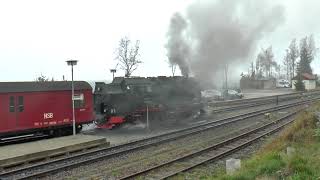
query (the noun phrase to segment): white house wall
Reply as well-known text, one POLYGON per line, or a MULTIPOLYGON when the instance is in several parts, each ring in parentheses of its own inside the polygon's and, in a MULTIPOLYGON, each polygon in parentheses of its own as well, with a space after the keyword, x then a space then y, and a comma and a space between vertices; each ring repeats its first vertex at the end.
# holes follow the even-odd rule
MULTIPOLYGON (((303 80, 303 82, 305 85, 305 89, 307 90, 311 90, 316 88, 316 81, 314 80, 303 80)), ((292 89, 294 89, 295 91, 296 87, 295 89, 295 84, 297 80, 292 80, 292 89)))

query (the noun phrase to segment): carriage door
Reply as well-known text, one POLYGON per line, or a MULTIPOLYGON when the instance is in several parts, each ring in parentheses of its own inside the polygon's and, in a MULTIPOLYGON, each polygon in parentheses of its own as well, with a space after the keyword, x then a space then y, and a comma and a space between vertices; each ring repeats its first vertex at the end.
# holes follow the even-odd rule
POLYGON ((27 121, 28 118, 29 117, 25 115, 24 98, 24 96, 16 96, 16 104, 17 102, 16 108, 17 120, 17 124, 19 128, 28 128, 29 125, 30 127, 29 121, 27 121))
POLYGON ((15 96, 9 95, 8 98, 8 113, 9 111, 8 116, 8 129, 13 130, 11 129, 16 129, 18 128, 17 123, 16 105, 16 100, 15 96))
POLYGON ((24 112, 24 97, 22 96, 9 96, 9 118, 8 118, 10 122, 10 127, 14 129, 20 129, 24 127, 26 125, 22 122, 24 122, 24 117, 22 113, 24 112))

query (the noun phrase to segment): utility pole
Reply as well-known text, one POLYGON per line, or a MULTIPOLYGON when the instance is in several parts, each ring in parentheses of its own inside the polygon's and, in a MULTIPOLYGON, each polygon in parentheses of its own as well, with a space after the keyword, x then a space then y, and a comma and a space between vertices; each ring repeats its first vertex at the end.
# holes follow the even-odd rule
POLYGON ((228 64, 226 64, 225 67, 225 84, 227 90, 228 88, 228 64))
POLYGON ((147 105, 147 109, 146 107, 147 113, 147 129, 149 133, 149 112, 148 103, 147 105))
POLYGON ((251 63, 251 76, 255 75, 254 74, 254 65, 252 61, 251 63))

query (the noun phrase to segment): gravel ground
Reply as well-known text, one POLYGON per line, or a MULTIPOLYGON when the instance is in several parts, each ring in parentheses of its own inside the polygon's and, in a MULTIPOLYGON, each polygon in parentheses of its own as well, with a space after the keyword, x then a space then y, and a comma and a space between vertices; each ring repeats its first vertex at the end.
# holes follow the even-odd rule
MULTIPOLYGON (((217 128, 214 130, 207 131, 197 135, 191 136, 171 142, 138 151, 118 157, 107 160, 104 160, 91 165, 81 167, 68 171, 54 175, 49 179, 60 179, 70 177, 71 179, 86 178, 90 179, 93 177, 100 178, 108 176, 109 178, 121 176, 128 173, 138 171, 151 165, 157 163, 157 164, 162 162, 167 161, 177 156, 177 154, 181 155, 195 150, 199 148, 199 146, 204 146, 208 143, 216 143, 226 138, 231 136, 232 133, 236 133, 236 131, 239 131, 239 127, 247 128, 250 127, 257 127, 257 118, 251 118, 244 122, 236 123, 227 127, 217 128), (183 144, 183 148, 181 148, 180 144, 183 144), (188 143, 186 146, 186 141, 188 143)), ((273 119, 279 116, 283 116, 284 110, 279 113, 273 113, 273 119)), ((259 119, 264 122, 268 122, 271 120, 266 120, 262 115, 259 119)))
POLYGON ((213 163, 209 163, 203 166, 201 166, 192 170, 188 172, 172 178, 170 179, 176 180, 180 179, 189 180, 199 179, 203 177, 209 176, 213 176, 216 172, 221 170, 225 171, 225 166, 226 160, 232 158, 244 160, 249 158, 253 155, 259 150, 264 147, 265 144, 278 137, 278 136, 281 132, 282 131, 278 131, 278 132, 261 139, 255 143, 232 154, 221 159, 220 160, 213 163))
MULTIPOLYGON (((260 133, 265 132, 265 133, 270 130, 274 128, 275 127, 268 127, 266 129, 245 137, 242 139, 224 146, 199 154, 199 156, 191 157, 181 161, 182 162, 178 162, 170 164, 162 168, 160 168, 151 172, 147 173, 147 175, 141 177, 141 179, 147 179, 150 177, 160 177, 165 174, 172 173, 177 170, 182 169, 188 167, 193 164, 208 158, 217 155, 217 153, 222 153, 220 152, 224 151, 230 147, 233 147, 245 142, 251 139, 260 135, 260 133)), ((200 149, 203 149, 212 146, 212 144, 208 144, 204 147, 200 149)), ((284 120, 279 124, 283 124, 286 122, 288 122, 288 120, 284 120)), ((233 137, 239 134, 240 133, 236 133, 233 137)), ((252 128, 248 128, 248 130, 252 130, 252 128)), ((198 152, 198 151, 199 150, 195 151, 198 152)), ((139 176, 138 179, 140 178, 139 176)))

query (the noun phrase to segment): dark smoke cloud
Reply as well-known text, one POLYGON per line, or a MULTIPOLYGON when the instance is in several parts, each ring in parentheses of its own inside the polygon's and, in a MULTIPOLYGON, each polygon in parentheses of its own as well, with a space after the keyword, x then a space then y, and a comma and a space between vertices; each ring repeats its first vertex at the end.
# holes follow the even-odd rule
POLYGON ((168 50, 168 57, 171 63, 175 65, 176 64, 178 65, 180 69, 183 76, 188 76, 190 72, 189 66, 190 54, 190 49, 183 36, 183 32, 187 27, 187 23, 184 19, 180 14, 176 13, 171 19, 169 32, 168 33, 168 42, 166 46, 168 50))
POLYGON ((191 74, 204 83, 213 83, 221 79, 222 71, 226 64, 233 64, 233 68, 229 66, 229 72, 232 72, 236 63, 246 63, 250 54, 255 50, 257 42, 267 33, 274 31, 276 27, 284 21, 284 9, 280 6, 273 6, 262 0, 243 0, 239 1, 229 0, 219 0, 215 1, 209 0, 202 0, 191 4, 188 8, 185 17, 178 13, 172 17, 168 33, 167 51, 170 62, 174 64, 178 64, 183 75, 187 75, 191 74))

